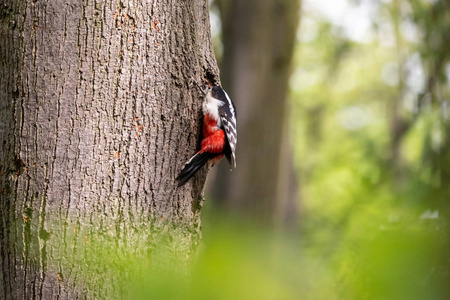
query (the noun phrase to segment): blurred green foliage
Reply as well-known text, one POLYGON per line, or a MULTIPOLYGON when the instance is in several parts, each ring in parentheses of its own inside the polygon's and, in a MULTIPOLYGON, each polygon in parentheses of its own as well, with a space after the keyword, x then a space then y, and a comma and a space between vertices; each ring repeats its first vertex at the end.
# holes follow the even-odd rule
MULTIPOLYGON (((442 288, 445 283, 442 274, 444 270, 439 267, 439 254, 442 250, 442 237, 432 224, 426 221, 415 226, 405 226, 401 224, 388 224, 382 229, 367 224, 381 222, 380 218, 376 217, 370 222, 364 219, 354 220, 360 227, 344 230, 353 233, 342 239, 335 238, 334 244, 325 248, 322 243, 309 237, 315 233, 283 233, 269 229, 248 220, 224 218, 220 215, 208 211, 205 222, 204 239, 189 274, 181 274, 177 272, 177 266, 166 265, 167 269, 155 270, 152 266, 150 257, 136 256, 136 249, 123 252, 114 247, 104 252, 95 254, 105 265, 104 270, 114 270, 116 276, 123 276, 123 298, 128 299, 390 299, 445 299, 442 288)), ((89 266, 85 271, 90 275, 89 266)))
POLYGON ((447 1, 394 0, 390 1, 357 1, 353 7, 368 7, 371 24, 362 37, 354 38, 355 28, 339 24, 332 18, 326 18, 310 5, 304 14, 294 73, 291 81, 292 97, 292 127, 297 169, 301 177, 303 237, 317 258, 328 257, 327 267, 330 285, 324 289, 324 298, 328 299, 338 292, 338 299, 439 299, 448 296, 450 252, 448 235, 449 231, 450 169, 450 120, 447 109, 450 93, 450 6, 447 1))

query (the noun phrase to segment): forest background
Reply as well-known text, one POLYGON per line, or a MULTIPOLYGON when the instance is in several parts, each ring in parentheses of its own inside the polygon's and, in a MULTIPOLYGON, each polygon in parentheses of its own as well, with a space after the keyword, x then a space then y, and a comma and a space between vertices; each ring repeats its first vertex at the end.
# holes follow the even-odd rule
MULTIPOLYGON (((228 282, 223 284, 225 299, 247 293, 266 299, 443 299, 448 293, 449 268, 450 130, 449 102, 450 90, 450 3, 441 0, 325 1, 304 0, 301 4, 300 23, 296 36, 286 107, 288 142, 283 145, 293 157, 294 172, 289 175, 295 183, 293 200, 286 191, 283 199, 275 199, 271 216, 272 231, 266 231, 241 215, 246 221, 233 231, 227 245, 234 245, 238 254, 223 252, 226 263, 220 264, 229 274, 228 282), (234 277, 236 270, 245 270, 245 275, 234 277), (235 235, 242 237, 238 241, 244 244, 235 243, 235 235), (242 232, 241 227, 253 229, 242 232)), ((231 46, 223 42, 219 9, 213 5, 211 18, 216 52, 219 56, 231 46)), ((223 202, 205 203, 205 219, 222 214, 223 202)), ((216 252, 223 246, 205 225, 205 244, 209 237, 218 243, 216 252)), ((249 141, 241 138, 239 147, 253 147, 249 152, 260 152, 262 146, 242 145, 249 141)), ((275 180, 273 174, 267 172, 259 185, 275 180)), ((252 199, 249 210, 259 210, 257 199, 252 199)), ((234 96, 235 102, 246 102, 245 98, 234 96)), ((229 232, 229 224, 226 220, 221 228, 229 232)), ((242 212, 242 205, 233 211, 242 212)), ((238 159, 240 169, 245 163, 238 159)), ((248 129, 240 126, 240 132, 248 129)))

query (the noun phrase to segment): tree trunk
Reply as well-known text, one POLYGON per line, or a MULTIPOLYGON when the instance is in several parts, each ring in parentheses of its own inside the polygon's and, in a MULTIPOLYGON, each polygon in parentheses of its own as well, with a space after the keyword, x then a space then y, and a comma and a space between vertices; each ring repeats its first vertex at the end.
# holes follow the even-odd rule
POLYGON ((0 207, 0 299, 105 298, 115 297, 126 290, 124 277, 110 275, 120 270, 130 257, 144 260, 156 269, 171 261, 185 269, 200 238, 200 213, 206 169, 183 188, 177 189, 174 179, 186 161, 196 150, 200 134, 202 93, 197 86, 203 84, 205 77, 214 82, 218 73, 210 38, 208 1, 180 1, 170 0, 138 1, 6 1, 0 8, 0 118, 1 166, 0 173, 1 196, 0 207), (116 255, 108 271, 103 260, 108 254, 116 255))
POLYGON ((277 0, 260 1, 256 0, 218 0, 221 15, 224 51, 221 67, 224 86, 235 101, 237 108, 238 125, 237 170, 230 173, 224 170, 219 172, 213 191, 214 195, 228 206, 254 213, 264 219, 271 221, 277 218, 285 218, 289 213, 295 211, 292 207, 296 197, 292 184, 293 168, 289 148, 289 133, 286 122, 288 120, 287 105, 288 82, 291 71, 292 59, 300 13, 300 0, 283 1, 277 0))

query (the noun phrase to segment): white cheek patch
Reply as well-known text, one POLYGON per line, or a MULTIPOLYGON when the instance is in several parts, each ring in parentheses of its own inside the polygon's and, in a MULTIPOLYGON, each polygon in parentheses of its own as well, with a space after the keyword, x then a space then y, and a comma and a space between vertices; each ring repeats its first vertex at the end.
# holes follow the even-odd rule
POLYGON ((205 100, 203 104, 203 111, 204 115, 208 114, 212 117, 218 122, 218 126, 220 126, 220 117, 218 108, 224 104, 223 102, 212 97, 211 97, 210 93, 208 93, 205 98, 205 100))

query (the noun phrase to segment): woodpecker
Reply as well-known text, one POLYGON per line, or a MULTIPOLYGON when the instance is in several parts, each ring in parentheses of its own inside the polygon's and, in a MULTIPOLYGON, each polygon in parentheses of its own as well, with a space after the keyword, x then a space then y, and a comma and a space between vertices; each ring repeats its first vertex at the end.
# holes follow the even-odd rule
POLYGON ((230 171, 236 167, 235 151, 237 142, 236 109, 233 102, 224 90, 218 86, 213 86, 207 89, 205 98, 203 104, 203 138, 201 144, 201 149, 187 161, 183 169, 177 177, 178 187, 183 186, 203 165, 209 161, 214 163, 218 161, 225 155, 230 165, 230 171))

